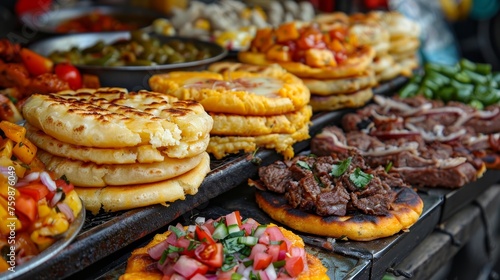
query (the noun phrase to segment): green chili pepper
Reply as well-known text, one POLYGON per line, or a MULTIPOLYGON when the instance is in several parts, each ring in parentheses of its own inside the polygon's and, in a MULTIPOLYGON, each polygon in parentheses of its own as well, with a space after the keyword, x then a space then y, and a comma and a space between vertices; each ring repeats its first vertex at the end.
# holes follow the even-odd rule
POLYGON ((419 85, 415 83, 409 83, 401 89, 399 93, 399 96, 403 98, 406 98, 414 96, 418 93, 419 85))
POLYGON ((484 108, 483 102, 482 104, 479 100, 474 100, 476 99, 472 100, 467 104, 470 106, 478 110, 483 110, 484 108))
MULTIPOLYGON (((427 74, 426 77, 427 78, 433 82, 439 86, 437 87, 443 87, 441 86, 448 85, 451 81, 452 80, 448 77, 438 72, 431 72, 427 74)), ((425 79, 424 80, 425 82, 425 79)))
POLYGON ((490 64, 478 63, 477 62, 475 72, 481 74, 486 75, 491 73, 492 67, 490 64))
POLYGON ((468 70, 463 70, 464 73, 470 78, 473 83, 478 84, 486 84, 488 80, 487 77, 487 76, 479 74, 475 72, 468 70))
POLYGON ((453 78, 458 81, 462 83, 469 83, 471 82, 471 78, 463 71, 459 71, 461 72, 456 73, 453 78))
POLYGON ((451 101, 456 94, 456 88, 452 86, 444 86, 438 90, 435 97, 445 102, 451 101))
POLYGON ((471 99, 473 93, 474 87, 473 85, 468 86, 470 87, 465 86, 463 87, 457 88, 455 94, 454 99, 463 103, 468 103, 471 99))
POLYGON ((463 71, 464 70, 476 71, 476 64, 468 59, 463 58, 459 60, 459 65, 463 71))

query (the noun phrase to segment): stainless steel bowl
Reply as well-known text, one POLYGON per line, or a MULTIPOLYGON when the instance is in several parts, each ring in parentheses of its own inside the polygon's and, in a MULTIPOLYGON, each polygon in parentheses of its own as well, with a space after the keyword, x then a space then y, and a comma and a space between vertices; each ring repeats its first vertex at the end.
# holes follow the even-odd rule
MULTIPOLYGON (((209 64, 222 59, 228 54, 226 49, 214 43, 198 40, 193 38, 171 37, 155 35, 150 35, 158 38, 162 44, 171 40, 180 40, 184 42, 191 42, 198 46, 208 49, 213 56, 206 59, 181 63, 165 64, 153 66, 102 66, 74 65, 83 73, 96 74, 99 78, 102 86, 111 87, 123 87, 134 91, 142 89, 150 89, 148 82, 149 78, 155 74, 173 71, 193 71, 206 69, 209 64)), ((130 32, 104 32, 102 33, 84 33, 64 35, 50 38, 36 42, 30 45, 29 48, 38 53, 47 56, 51 53, 57 50, 62 51, 66 51, 74 47, 81 49, 89 47, 101 40, 105 43, 109 44, 122 39, 128 40, 130 37, 130 32)))
POLYGON ((165 17, 165 15, 152 10, 138 7, 125 6, 119 5, 97 5, 85 3, 70 6, 56 7, 45 12, 27 13, 23 14, 20 18, 21 23, 25 25, 34 31, 45 33, 50 35, 65 34, 58 31, 57 27, 61 24, 69 20, 84 16, 93 13, 98 12, 103 15, 112 16, 119 21, 136 26, 140 29, 144 29, 149 30, 154 20, 165 17))

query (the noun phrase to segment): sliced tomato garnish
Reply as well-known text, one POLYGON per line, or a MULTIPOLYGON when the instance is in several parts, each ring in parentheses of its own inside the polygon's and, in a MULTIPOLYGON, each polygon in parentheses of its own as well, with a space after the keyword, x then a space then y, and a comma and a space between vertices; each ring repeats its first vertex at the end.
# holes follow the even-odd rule
POLYGON ((215 244, 215 242, 210 233, 209 232, 198 225, 197 225, 195 229, 196 236, 199 241, 211 244, 215 244))
POLYGON ((195 255, 196 259, 212 268, 218 268, 222 266, 223 260, 223 245, 220 243, 211 244, 205 243, 201 243, 195 250, 195 255))
POLYGON ((50 192, 46 186, 41 182, 32 182, 31 184, 21 187, 17 188, 20 193, 27 195, 31 197, 36 201, 38 201, 47 196, 50 192))
POLYGON ((38 207, 37 209, 38 202, 32 197, 28 195, 22 193, 16 198, 15 203, 16 213, 18 216, 21 215, 26 218, 31 222, 33 222, 37 219, 38 213, 38 207))

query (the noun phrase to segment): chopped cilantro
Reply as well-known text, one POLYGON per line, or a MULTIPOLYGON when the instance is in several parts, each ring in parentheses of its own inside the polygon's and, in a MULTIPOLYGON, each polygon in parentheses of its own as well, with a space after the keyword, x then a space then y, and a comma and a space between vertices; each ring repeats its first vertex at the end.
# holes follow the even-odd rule
POLYGON ((365 188, 368 184, 373 178, 373 175, 371 174, 364 173, 358 166, 354 171, 354 172, 350 174, 349 178, 354 185, 359 188, 365 188))
POLYGON ((351 157, 350 157, 346 159, 337 164, 332 165, 332 168, 330 174, 335 177, 339 177, 345 173, 351 163, 352 159, 351 157))
POLYGON ((298 160, 296 163, 300 168, 308 170, 311 170, 311 168, 308 163, 307 163, 304 161, 298 160))
POLYGON ((393 165, 393 162, 391 161, 386 165, 385 170, 385 172, 388 173, 391 169, 393 165))

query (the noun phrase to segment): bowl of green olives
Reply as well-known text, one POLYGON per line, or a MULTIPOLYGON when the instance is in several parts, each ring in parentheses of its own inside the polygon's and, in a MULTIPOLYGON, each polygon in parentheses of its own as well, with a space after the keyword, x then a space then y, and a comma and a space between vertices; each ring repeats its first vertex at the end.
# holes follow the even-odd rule
POLYGON ((148 82, 150 77, 155 74, 164 73, 172 71, 197 71, 206 69, 208 65, 224 58, 227 54, 227 50, 217 44, 192 38, 162 36, 137 30, 136 31, 87 33, 71 34, 49 38, 31 44, 28 48, 51 59, 55 63, 68 62, 76 66, 81 72, 98 76, 102 87, 123 87, 133 91, 144 89, 150 89, 148 82))

